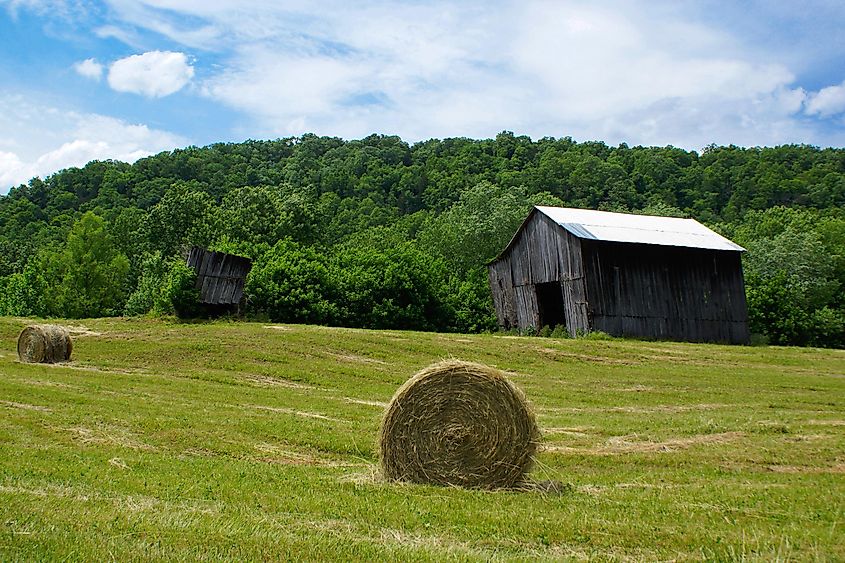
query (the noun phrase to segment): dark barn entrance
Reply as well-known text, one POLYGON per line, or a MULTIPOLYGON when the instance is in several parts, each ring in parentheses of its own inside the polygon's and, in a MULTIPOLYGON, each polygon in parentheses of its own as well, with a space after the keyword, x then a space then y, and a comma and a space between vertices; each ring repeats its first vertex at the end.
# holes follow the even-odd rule
POLYGON ((565 327, 566 321, 562 290, 560 282, 556 282, 541 283, 536 285, 537 300, 539 312, 540 328, 546 326, 553 328, 559 325, 565 327))

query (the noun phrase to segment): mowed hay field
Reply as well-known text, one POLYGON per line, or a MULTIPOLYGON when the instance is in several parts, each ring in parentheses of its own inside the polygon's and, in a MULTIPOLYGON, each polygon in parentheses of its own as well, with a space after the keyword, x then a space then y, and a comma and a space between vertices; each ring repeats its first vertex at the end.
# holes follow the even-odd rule
POLYGON ((452 335, 244 323, 177 324, 165 321, 111 319, 61 323, 74 329, 73 358, 62 366, 18 363, 15 338, 29 320, 4 318, 0 328, 0 560, 266 559, 501 560, 561 559, 679 560, 845 560, 845 351, 607 340, 452 335), (534 404, 544 441, 532 479, 559 481, 561 486, 524 491, 484 491, 385 483, 378 479, 376 443, 381 414, 396 389, 419 369, 443 357, 474 361, 504 369, 534 404))

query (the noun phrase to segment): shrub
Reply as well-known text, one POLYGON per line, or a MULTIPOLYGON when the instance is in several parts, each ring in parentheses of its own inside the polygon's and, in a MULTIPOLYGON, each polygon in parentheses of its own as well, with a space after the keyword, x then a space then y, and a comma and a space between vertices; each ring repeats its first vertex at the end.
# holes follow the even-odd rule
POLYGON ((564 339, 570 338, 570 334, 568 330, 565 325, 557 325, 552 331, 550 336, 553 338, 564 339))
POLYGON ((287 239, 278 242, 254 264, 246 283, 247 302, 250 313, 265 314, 274 322, 295 322, 325 324, 332 322, 337 316, 337 306, 330 300, 333 293, 332 281, 324 256, 313 249, 287 239))
POLYGON ((386 248, 379 248, 359 246, 343 248, 336 253, 332 262, 338 305, 342 324, 370 328, 431 330, 446 329, 450 323, 450 312, 443 299, 445 271, 442 261, 434 259, 422 252, 413 243, 405 242, 386 248))
POLYGON ((38 271, 33 261, 25 267, 24 272, 14 273, 0 278, 0 315, 7 316, 34 316, 41 317, 46 316, 45 307, 45 296, 48 292, 48 288, 43 276, 38 271))
POLYGON ((466 279, 461 279, 456 276, 450 278, 444 300, 450 311, 452 319, 449 329, 458 332, 471 333, 496 331, 498 323, 493 306, 486 269, 475 269, 469 272, 466 279))
POLYGON ((164 282, 164 290, 159 294, 154 306, 155 313, 168 313, 173 312, 181 318, 194 318, 202 314, 199 291, 196 287, 196 272, 180 260, 172 262, 164 282))
POLYGON ((810 319, 811 335, 810 344, 814 346, 836 348, 841 348, 845 347, 845 312, 825 306, 813 312, 810 319))
MULTIPOLYGON (((151 254, 146 254, 141 263, 141 274, 138 285, 134 292, 130 295, 124 308, 124 314, 130 316, 141 315, 151 312, 159 304, 164 303, 163 296, 169 271, 172 266, 165 261, 159 252, 151 254)), ((169 305, 166 309, 172 308, 169 305)))

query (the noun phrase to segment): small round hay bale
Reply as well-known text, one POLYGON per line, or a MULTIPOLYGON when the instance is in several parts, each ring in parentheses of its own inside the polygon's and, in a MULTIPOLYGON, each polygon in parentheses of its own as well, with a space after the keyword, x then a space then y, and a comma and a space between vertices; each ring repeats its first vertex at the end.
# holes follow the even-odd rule
POLYGON ((23 329, 18 338, 17 349, 19 360, 28 363, 55 363, 69 360, 72 352, 72 342, 69 332, 63 327, 56 325, 32 325, 23 329))
POLYGON ((479 364, 450 360, 434 364, 420 371, 399 388, 389 404, 382 420, 379 443, 383 475, 390 480, 489 489, 512 487, 520 483, 531 466, 539 439, 539 432, 534 415, 521 390, 511 383, 501 371, 479 364))

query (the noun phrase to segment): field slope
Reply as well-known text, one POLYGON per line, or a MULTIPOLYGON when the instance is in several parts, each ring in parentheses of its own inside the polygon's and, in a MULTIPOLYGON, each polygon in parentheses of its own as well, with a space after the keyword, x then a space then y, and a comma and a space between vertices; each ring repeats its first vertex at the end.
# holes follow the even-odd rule
POLYGON ((845 560, 845 351, 644 342, 474 336, 238 323, 179 324, 164 321, 108 319, 76 323, 73 361, 57 366, 20 364, 15 357, 15 340, 26 319, 0 319, 0 560, 262 559, 513 560, 548 559, 754 559, 845 560), (482 362, 507 370, 534 403, 545 440, 533 478, 561 482, 551 490, 487 492, 382 483, 378 478, 375 444, 380 415, 396 388, 421 366, 449 357, 482 362))

